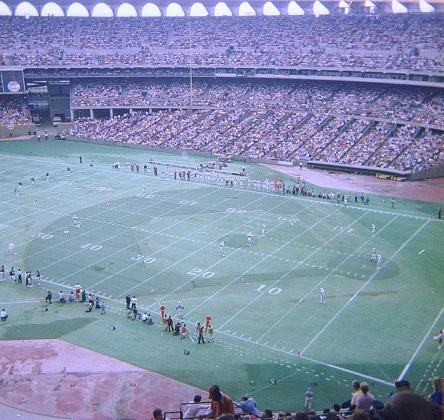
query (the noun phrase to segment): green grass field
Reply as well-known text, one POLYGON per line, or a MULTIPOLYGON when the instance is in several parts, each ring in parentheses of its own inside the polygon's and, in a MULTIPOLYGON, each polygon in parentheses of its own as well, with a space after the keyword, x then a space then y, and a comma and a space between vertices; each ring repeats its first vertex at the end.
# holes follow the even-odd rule
MULTIPOLYGON (((204 389, 216 383, 237 402, 244 391, 255 397, 260 409, 295 410, 303 408, 303 395, 308 385, 314 389, 316 410, 350 398, 352 379, 367 380, 375 397, 385 401, 395 379, 404 375, 420 393, 430 392, 430 377, 442 372, 443 354, 432 338, 444 325, 444 290, 442 284, 444 268, 444 224, 433 216, 438 204, 398 199, 394 211, 382 197, 371 196, 370 207, 350 202, 348 207, 319 199, 280 195, 252 189, 220 186, 194 180, 180 183, 152 175, 111 168, 114 161, 145 164, 151 156, 158 161, 186 165, 184 154, 172 154, 76 142, 34 141, 0 142, 0 236, 0 265, 41 272, 45 280, 41 288, 29 288, 6 281, 0 284, 2 306, 11 314, 7 322, 0 325, 0 339, 59 338, 204 389), (158 307, 165 304, 167 312, 176 317, 175 307, 179 299, 185 306, 184 320, 194 332, 196 322, 210 315, 215 329, 215 342, 202 345, 162 332, 158 307), (80 303, 58 304, 57 291, 69 292, 77 281, 88 291, 105 298, 107 314, 87 313, 80 303), (157 324, 153 327, 126 318, 125 295, 136 295, 140 310, 152 313, 157 324), (369 260, 374 246, 384 259, 380 270, 369 260), (43 299, 48 289, 53 291, 54 303, 48 306, 43 299), (72 215, 78 215, 82 227, 72 228, 72 215), (320 304, 320 286, 325 289, 327 304, 320 304), (21 181, 24 186, 17 199, 13 190, 21 181), (250 248, 245 238, 249 231, 255 236, 250 248), (226 256, 220 256, 219 243, 224 240, 226 256), (14 242, 16 254, 8 253, 8 243, 14 242), (267 237, 261 237, 262 223, 267 225, 267 237), (371 224, 377 227, 376 236, 371 236, 371 224), (107 193, 112 201, 106 206, 107 193)), ((259 165, 245 165, 251 179, 284 178, 287 184, 293 180, 259 165)), ((187 163, 192 166, 209 159, 190 156, 187 163)), ((229 163, 229 171, 241 171, 242 163, 229 163)))

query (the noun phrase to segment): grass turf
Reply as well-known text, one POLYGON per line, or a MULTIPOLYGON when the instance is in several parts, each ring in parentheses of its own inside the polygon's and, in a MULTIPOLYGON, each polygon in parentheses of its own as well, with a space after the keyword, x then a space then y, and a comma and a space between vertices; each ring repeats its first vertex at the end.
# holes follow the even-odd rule
MULTIPOLYGON (((315 390, 314 408, 320 409, 349 398, 352 379, 367 380, 373 394, 384 402, 395 378, 403 374, 422 394, 430 391, 430 377, 442 367, 442 353, 431 337, 444 326, 442 276, 444 269, 442 243, 443 223, 431 217, 438 204, 399 199, 393 211, 385 197, 370 196, 370 207, 350 201, 348 207, 320 199, 280 195, 247 188, 233 188, 195 181, 181 183, 149 174, 112 169, 112 162, 147 164, 150 157, 166 163, 196 166, 207 158, 75 142, 35 141, 1 142, 1 264, 25 270, 39 270, 45 279, 41 288, 28 288, 5 281, 0 287, 10 318, 0 328, 0 339, 59 338, 205 389, 215 382, 237 401, 245 391, 254 396, 261 409, 301 410, 307 386, 315 390), (161 331, 158 308, 163 304, 169 314, 176 315, 175 307, 179 299, 185 305, 185 321, 194 333, 196 321, 203 322, 209 314, 216 330, 214 343, 200 344, 161 331), (107 313, 102 317, 98 311, 88 314, 80 303, 58 304, 57 291, 69 292, 78 280, 85 289, 105 298, 107 313), (157 324, 151 327, 126 318, 125 295, 137 295, 140 310, 152 313, 157 324), (369 259, 374 246, 384 259, 380 271, 369 259), (49 288, 54 294, 54 304, 46 305, 43 298, 49 288), (325 288, 327 305, 319 304, 319 287, 325 288), (226 257, 219 255, 219 241, 225 241, 226 257), (24 184, 18 199, 13 192, 19 181, 24 184), (71 219, 76 213, 82 226, 74 229, 71 219), (7 253, 7 243, 15 242, 16 254, 7 253), (249 231, 255 236, 250 248, 245 238, 249 231), (267 237, 261 237, 261 224, 267 224, 267 237), (377 228, 376 236, 370 235, 373 222, 377 228), (105 204, 108 193, 112 203, 105 204)), ((295 180, 258 165, 245 165, 251 179, 282 178, 289 184, 295 180)), ((243 164, 232 162, 227 169, 239 173, 243 164)))

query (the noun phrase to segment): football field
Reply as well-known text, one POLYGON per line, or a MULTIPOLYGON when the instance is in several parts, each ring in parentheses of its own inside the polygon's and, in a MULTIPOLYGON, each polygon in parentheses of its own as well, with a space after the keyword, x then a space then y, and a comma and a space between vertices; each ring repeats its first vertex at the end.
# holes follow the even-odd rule
MULTIPOLYGON (((437 204, 399 199, 391 210, 386 197, 370 196, 370 206, 350 200, 347 206, 328 200, 267 192, 237 181, 233 186, 192 178, 180 182, 170 175, 162 176, 167 164, 193 167, 209 158, 76 142, 26 140, 0 142, 0 264, 5 265, 6 279, 0 284, 1 304, 11 316, 0 328, 0 339, 59 338, 204 389, 216 383, 237 402, 244 392, 253 396, 261 409, 302 410, 306 387, 314 388, 316 410, 349 399, 352 379, 368 381, 372 394, 385 402, 396 378, 405 377, 419 393, 430 393, 430 377, 443 371, 443 352, 432 338, 444 325, 444 223, 435 217, 437 204), (99 310, 86 314, 83 303, 58 303, 58 291, 69 295, 77 281, 87 292, 98 296, 105 302, 106 314, 102 317, 99 310), (184 341, 161 329, 160 305, 177 321, 177 301, 184 303, 184 319, 193 335, 184 341), (26 288, 24 284, 10 284, 8 273, 12 266, 24 272, 39 270, 43 278, 41 287, 26 288), (125 296, 137 297, 139 311, 153 315, 154 327, 127 318, 125 296), (199 346, 195 337, 196 322, 204 323, 210 315, 216 341, 199 346), (371 259, 373 247, 382 258, 379 270, 371 259), (54 295, 53 305, 46 304, 44 298, 49 289, 54 295), (159 175, 155 177, 150 159, 158 162, 159 175), (125 163, 140 165, 140 172, 132 171, 125 163), (324 288, 326 303, 320 304, 320 288, 324 288), (73 226, 72 215, 78 216, 80 227, 73 226), (15 244, 14 252, 7 252, 10 242, 15 244), (121 169, 113 169, 114 162, 121 162, 121 169), (220 242, 224 243, 225 256, 221 255, 220 242), (246 238, 250 232, 253 238, 250 246, 246 238)), ((245 164, 248 179, 263 181, 281 177, 288 186, 296 181, 260 165, 245 164)), ((243 162, 230 162, 225 170, 241 173, 243 162)))

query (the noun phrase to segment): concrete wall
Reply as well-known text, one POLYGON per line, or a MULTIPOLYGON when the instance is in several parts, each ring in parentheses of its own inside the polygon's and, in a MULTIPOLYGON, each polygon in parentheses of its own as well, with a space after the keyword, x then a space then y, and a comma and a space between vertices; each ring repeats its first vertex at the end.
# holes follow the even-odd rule
POLYGON ((410 181, 422 180, 427 179, 433 178, 444 177, 444 165, 441 165, 434 168, 424 171, 416 173, 413 173, 409 178, 410 181))

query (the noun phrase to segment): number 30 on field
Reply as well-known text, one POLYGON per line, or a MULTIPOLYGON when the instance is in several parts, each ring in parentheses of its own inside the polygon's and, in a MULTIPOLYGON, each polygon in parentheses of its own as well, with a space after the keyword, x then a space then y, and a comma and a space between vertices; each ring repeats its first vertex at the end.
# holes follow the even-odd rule
POLYGON ((134 261, 142 261, 146 264, 150 264, 154 262, 155 262, 156 259, 153 257, 146 257, 143 255, 138 254, 138 255, 132 257, 131 259, 134 261))

